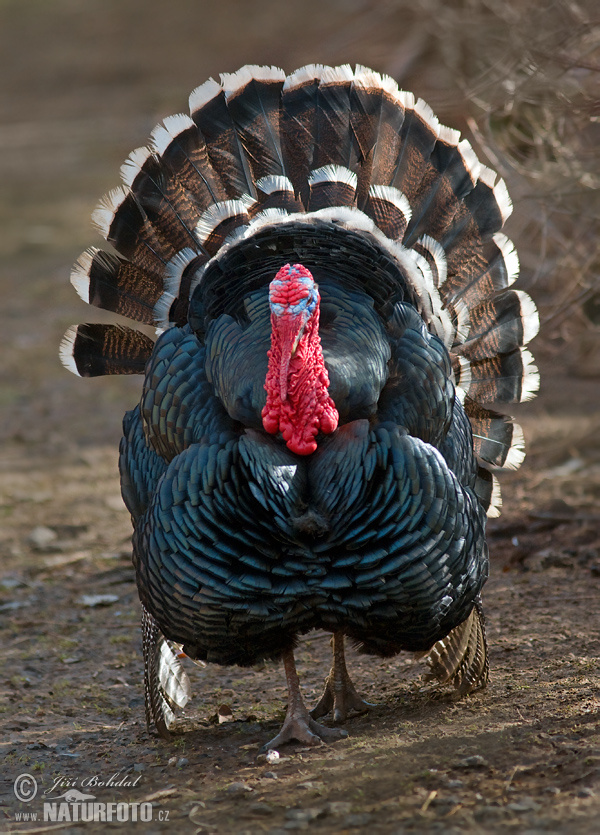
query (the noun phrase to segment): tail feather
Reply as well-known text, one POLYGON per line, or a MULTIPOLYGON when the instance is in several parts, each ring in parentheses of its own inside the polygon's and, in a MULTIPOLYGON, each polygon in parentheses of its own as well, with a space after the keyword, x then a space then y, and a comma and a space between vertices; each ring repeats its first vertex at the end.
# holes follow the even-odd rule
POLYGON ((92 219, 101 234, 119 253, 142 269, 159 278, 162 274, 165 265, 175 254, 176 248, 156 230, 132 193, 122 186, 110 192, 102 198, 92 215, 92 219))
POLYGON ((71 282, 82 299, 87 303, 105 310, 111 311, 145 324, 155 324, 154 308, 160 296, 160 287, 147 273, 130 262, 111 253, 92 247, 83 253, 74 266, 71 275, 71 282))
POLYGON ((494 184, 495 174, 482 166, 477 184, 460 205, 448 227, 433 234, 445 249, 448 261, 448 285, 445 293, 459 293, 469 286, 473 287, 478 278, 486 274, 490 256, 494 257, 495 251, 487 252, 486 248, 500 230, 512 209, 503 181, 494 184))
POLYGON ((258 180, 256 184, 258 192, 258 198, 256 204, 248 209, 251 216, 258 212, 274 208, 279 208, 291 213, 302 212, 304 209, 300 200, 296 197, 292 183, 288 177, 269 175, 258 180))
POLYGON ((154 345, 153 341, 142 332, 115 325, 93 324, 81 324, 69 328, 63 338, 60 348, 60 357, 63 365, 78 376, 89 377, 122 374, 140 374, 144 373, 146 363, 152 352, 154 345))
POLYGON ((376 185, 371 185, 369 191, 364 210, 367 215, 373 219, 379 229, 391 240, 401 241, 408 225, 412 211, 409 203, 403 193, 392 187, 376 185))
POLYGON ((441 684, 451 684, 454 688, 456 698, 485 687, 489 679, 489 665, 487 655, 487 643, 485 629, 485 622, 481 601, 478 599, 468 618, 461 624, 450 632, 448 636, 434 645, 427 655, 430 671, 427 680, 435 679, 441 684))
POLYGON ((304 204, 308 202, 308 178, 310 171, 314 168, 313 161, 315 151, 317 102, 320 79, 325 67, 321 65, 310 65, 296 71, 286 78, 282 92, 281 115, 282 151, 286 174, 290 179, 297 194, 299 194, 304 204))
POLYGON ((274 67, 247 66, 236 73, 221 77, 227 100, 227 107, 235 125, 255 181, 268 175, 285 176, 285 166, 282 153, 280 134, 280 108, 281 90, 286 77, 283 71, 274 67))
POLYGON ((231 114, 228 108, 226 95, 223 87, 211 79, 192 93, 190 97, 190 105, 193 120, 202 134, 206 143, 209 160, 221 183, 227 197, 233 199, 246 193, 255 196, 256 192, 250 166, 231 114))
POLYGON ((465 263, 464 273, 456 273, 457 265, 454 261, 448 265, 448 276, 440 288, 440 292, 446 303, 455 303, 458 299, 468 307, 474 306, 482 301, 493 297, 513 284, 519 272, 519 262, 513 243, 501 233, 495 233, 490 240, 478 244, 476 248, 472 246, 471 259, 465 263))
POLYGON ((355 139, 350 123, 350 92, 354 74, 349 65, 337 67, 326 67, 321 77, 317 95, 317 105, 315 132, 315 151, 311 168, 316 169, 331 165, 339 165, 352 169, 358 157, 355 139))
POLYGON ((176 176, 184 190, 192 197, 201 212, 211 204, 226 199, 227 195, 219 178, 211 165, 205 140, 192 120, 182 120, 178 117, 168 117, 155 128, 151 134, 152 146, 171 176, 176 176))
POLYGON ((438 138, 432 150, 430 158, 425 166, 422 179, 411 201, 413 214, 404 241, 405 245, 409 246, 425 233, 438 241, 442 236, 444 230, 450 226, 462 202, 476 185, 480 165, 469 143, 465 140, 461 141, 459 132, 440 126, 438 138))
POLYGON ((524 441, 522 429, 519 425, 514 423, 510 417, 485 408, 467 395, 463 404, 472 426, 474 449, 476 455, 484 464, 507 469, 516 469, 521 464, 524 457, 524 441))
POLYGON ((313 170, 309 176, 309 188, 308 211, 314 211, 333 206, 352 206, 355 202, 357 182, 357 176, 347 168, 337 165, 326 165, 321 168, 313 170))
POLYGON ((468 378, 465 385, 460 379, 461 387, 470 398, 480 403, 492 403, 496 402, 513 403, 525 402, 533 397, 539 388, 539 373, 531 355, 527 349, 518 348, 506 353, 501 353, 489 358, 468 363, 468 378))
POLYGON ((357 197, 359 208, 364 208, 368 195, 370 186, 391 183, 400 148, 400 132, 405 116, 404 107, 400 101, 398 87, 395 81, 388 76, 382 76, 364 67, 357 67, 350 93, 350 124, 354 134, 359 154, 357 197))
POLYGON ((389 184, 397 188, 404 193, 412 206, 418 193, 424 176, 430 164, 430 158, 438 138, 440 127, 439 122, 427 104, 420 98, 416 103, 412 94, 401 91, 400 97, 405 109, 405 115, 400 132, 400 149, 394 170, 393 178, 389 184))
POLYGON ((142 636, 144 663, 145 703, 146 719, 149 732, 154 728, 162 738, 169 739, 171 727, 175 718, 175 709, 185 707, 191 696, 191 689, 189 679, 178 657, 176 645, 165 639, 152 615, 142 605, 142 636))
MULTIPOLYGON (((168 171, 159 157, 148 149, 144 160, 135 151, 121 169, 124 180, 142 211, 155 230, 178 251, 183 248, 198 245, 192 233, 200 214, 197 205, 182 186, 178 178, 168 171)), ((177 117, 187 126, 192 121, 187 117, 177 117)))

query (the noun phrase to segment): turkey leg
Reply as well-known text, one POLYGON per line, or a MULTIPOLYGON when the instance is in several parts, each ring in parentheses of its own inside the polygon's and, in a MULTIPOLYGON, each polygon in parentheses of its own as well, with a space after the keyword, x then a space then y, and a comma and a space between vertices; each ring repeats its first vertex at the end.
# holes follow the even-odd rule
POLYGON ((261 748, 261 753, 276 748, 285 743, 295 740, 307 745, 317 745, 326 742, 336 741, 347 736, 347 732, 341 729, 328 728, 323 726, 312 719, 304 703, 301 695, 298 675, 296 669, 293 650, 285 650, 282 656, 286 675, 288 691, 288 702, 286 716, 281 731, 261 748))
POLYGON ((333 666, 325 682, 325 689, 321 698, 309 715, 316 719, 332 711, 334 722, 344 722, 352 710, 361 713, 366 712, 372 705, 364 701, 357 692, 351 680, 346 666, 344 650, 344 636, 342 632, 333 632, 333 666))

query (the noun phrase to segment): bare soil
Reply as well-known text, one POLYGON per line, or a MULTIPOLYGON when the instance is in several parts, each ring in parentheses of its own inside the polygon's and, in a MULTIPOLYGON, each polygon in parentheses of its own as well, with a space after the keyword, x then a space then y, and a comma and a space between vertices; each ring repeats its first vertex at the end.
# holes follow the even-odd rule
MULTIPOLYGON (((492 679, 487 690, 457 702, 423 683, 423 666, 407 655, 385 662, 349 653, 349 667, 357 687, 375 707, 347 722, 348 740, 314 749, 288 746, 273 763, 257 756, 262 743, 274 735, 285 713, 284 672, 273 664, 259 670, 188 665, 195 695, 170 742, 151 738, 145 730, 138 604, 130 561, 130 521, 120 499, 116 462, 121 416, 137 399, 140 379, 77 380, 60 367, 55 353, 63 330, 73 322, 103 318, 81 304, 68 284, 69 265, 89 243, 99 243, 87 220, 98 196, 117 183, 117 167, 130 150, 143 142, 157 118, 184 108, 186 93, 210 75, 246 63, 280 63, 289 69, 312 60, 358 60, 395 73, 437 105, 446 81, 420 40, 406 36, 398 20, 382 14, 387 5, 316 3, 244 5, 174 1, 168 8, 157 2, 0 2, 0 76, 10 82, 0 93, 0 214, 2 371, 0 385, 2 457, 0 468, 0 643, 4 660, 0 677, 1 751, 0 830, 101 832, 123 825, 43 821, 43 792, 55 798, 73 787, 101 802, 150 802, 153 822, 136 824, 143 832, 276 833, 308 828, 323 832, 520 832, 593 833, 600 818, 600 429, 599 364, 587 354, 586 378, 578 377, 578 358, 540 343, 543 388, 539 399, 518 409, 530 452, 523 469, 503 476, 504 512, 488 526, 493 569, 485 594, 492 679), (13 782, 24 772, 36 778, 39 793, 29 804, 17 801, 13 782)), ((330 663, 329 636, 314 633, 303 640, 296 656, 307 701, 317 700, 330 663)))

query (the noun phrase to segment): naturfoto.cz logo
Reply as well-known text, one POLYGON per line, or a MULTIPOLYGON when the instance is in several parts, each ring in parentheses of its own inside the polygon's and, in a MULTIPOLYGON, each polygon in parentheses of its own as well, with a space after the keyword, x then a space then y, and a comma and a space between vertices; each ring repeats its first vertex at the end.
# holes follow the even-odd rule
MULTIPOLYGON (((78 782, 81 787, 94 787, 135 786, 142 775, 132 780, 126 775, 115 773, 112 777, 104 780, 97 775, 79 780, 62 776, 56 779, 51 789, 44 793, 43 810, 41 819, 36 811, 18 811, 15 816, 16 821, 36 821, 68 823, 89 822, 149 822, 153 820, 154 808, 151 802, 101 802, 96 800, 96 795, 83 792, 74 786, 78 782), (52 791, 68 788, 64 793, 54 797, 47 797, 52 791)), ((38 785, 35 777, 28 773, 18 775, 14 783, 14 795, 23 804, 30 804, 38 795, 38 785)), ((157 810, 157 820, 164 821, 169 819, 169 810, 157 810)))

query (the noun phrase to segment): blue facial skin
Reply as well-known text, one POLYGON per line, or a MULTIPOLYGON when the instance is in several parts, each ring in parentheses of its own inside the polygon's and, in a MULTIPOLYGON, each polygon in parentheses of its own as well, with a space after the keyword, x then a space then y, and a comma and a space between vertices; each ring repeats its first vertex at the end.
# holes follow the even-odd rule
POLYGON ((298 275, 298 272, 291 267, 288 272, 289 278, 295 278, 297 282, 308 289, 308 295, 303 297, 295 305, 285 305, 271 301, 275 292, 284 286, 284 280, 276 278, 271 282, 269 291, 271 312, 276 316, 282 316, 285 312, 294 316, 302 315, 304 325, 313 313, 316 307, 318 299, 318 289, 311 277, 298 275))

